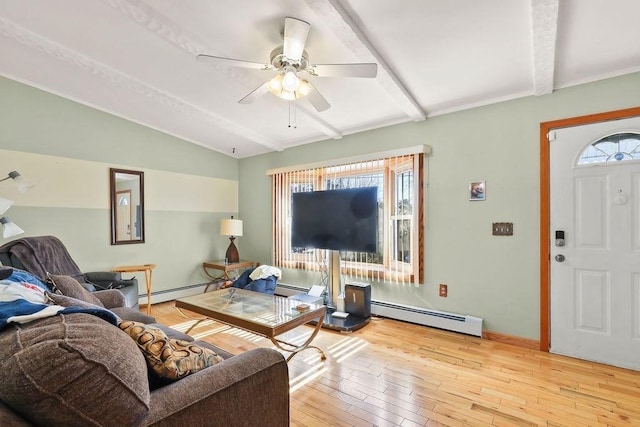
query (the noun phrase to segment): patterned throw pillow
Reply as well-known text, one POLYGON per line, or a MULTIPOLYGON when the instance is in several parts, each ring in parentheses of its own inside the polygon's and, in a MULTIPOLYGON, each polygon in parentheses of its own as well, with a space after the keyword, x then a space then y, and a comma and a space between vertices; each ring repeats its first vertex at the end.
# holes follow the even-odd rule
POLYGON ((171 339, 161 330, 142 323, 131 321, 121 321, 118 326, 134 340, 143 353, 151 370, 161 378, 174 379, 179 379, 222 361, 223 359, 212 350, 197 345, 187 341, 171 339))
POLYGON ((57 291, 63 295, 83 301, 104 308, 104 306, 101 301, 82 286, 77 280, 70 276, 60 275, 48 275, 55 291, 57 291))

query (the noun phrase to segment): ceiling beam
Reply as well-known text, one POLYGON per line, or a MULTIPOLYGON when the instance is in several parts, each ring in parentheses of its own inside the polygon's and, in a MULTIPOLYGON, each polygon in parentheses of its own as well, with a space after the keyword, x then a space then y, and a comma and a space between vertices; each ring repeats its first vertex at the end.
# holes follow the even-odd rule
POLYGON ((554 88, 554 77, 557 33, 559 0, 531 0, 532 43, 533 57, 533 77, 534 95, 537 96, 552 93, 554 88))
POLYGON ((389 94, 393 98, 408 117, 415 121, 420 121, 426 119, 426 114, 418 103, 400 81, 391 68, 360 29, 338 0, 305 0, 306 4, 326 23, 335 35, 341 40, 343 44, 351 50, 360 61, 367 62, 373 57, 379 66, 378 73, 376 80, 389 94))
MULTIPOLYGON (((199 119, 274 150, 283 150, 280 145, 251 131, 197 106, 187 103, 165 91, 141 81, 131 76, 75 51, 15 24, 0 18, 0 33, 30 48, 51 56, 76 67, 87 73, 101 78, 115 85, 141 95, 146 98, 179 111, 186 112, 199 119)), ((128 117, 120 113, 108 112, 169 134, 191 141, 189 138, 140 121, 134 117, 128 117)), ((90 104, 93 108, 101 109, 100 104, 90 104)), ((73 100, 81 103, 87 101, 80 99, 73 100)), ((198 144, 208 146, 201 142, 193 141, 198 144)))

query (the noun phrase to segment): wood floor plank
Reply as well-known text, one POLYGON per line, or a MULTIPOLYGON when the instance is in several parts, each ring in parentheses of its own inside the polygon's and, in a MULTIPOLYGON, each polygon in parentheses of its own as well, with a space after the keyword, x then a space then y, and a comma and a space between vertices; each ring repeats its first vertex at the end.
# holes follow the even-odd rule
MULTIPOLYGON (((367 326, 349 335, 322 329, 313 342, 325 351, 328 359, 321 361, 317 350, 309 349, 293 357, 289 363, 290 386, 290 425, 295 426, 462 426, 640 426, 640 372, 585 361, 383 318, 374 318, 367 326)), ((172 302, 152 305, 152 312, 159 322, 179 329, 236 354, 260 347, 274 348, 270 341, 259 336, 209 320, 197 321, 200 316, 176 310, 172 302)), ((303 340, 312 331, 312 327, 302 326, 287 334, 287 341, 303 340)))

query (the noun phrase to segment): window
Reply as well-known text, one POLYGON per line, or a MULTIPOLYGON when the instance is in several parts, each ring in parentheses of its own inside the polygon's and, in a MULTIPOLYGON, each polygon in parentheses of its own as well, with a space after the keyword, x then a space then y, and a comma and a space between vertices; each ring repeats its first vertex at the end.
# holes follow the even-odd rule
POLYGON ((634 132, 618 133, 604 137, 593 143, 586 148, 581 155, 578 161, 578 165, 582 165, 633 160, 640 160, 640 133, 634 132))
POLYGON ((424 200, 422 194, 423 188, 424 151, 417 153, 399 155, 371 160, 351 161, 340 164, 273 172, 274 232, 274 262, 278 267, 326 271, 326 260, 329 256, 326 250, 298 248, 291 247, 291 199, 293 193, 305 191, 329 190, 377 186, 378 190, 378 245, 376 253, 340 251, 342 274, 358 279, 419 283, 423 281, 423 259, 421 255, 424 242, 423 237, 424 200))

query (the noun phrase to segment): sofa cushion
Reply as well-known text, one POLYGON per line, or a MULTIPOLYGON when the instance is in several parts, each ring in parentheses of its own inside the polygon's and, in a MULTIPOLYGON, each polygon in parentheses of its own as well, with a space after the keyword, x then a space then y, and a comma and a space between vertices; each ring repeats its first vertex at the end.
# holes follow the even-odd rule
POLYGON ((130 336, 131 336, 143 353, 151 370, 161 378, 172 379, 179 379, 220 362, 224 359, 219 356, 211 349, 202 347, 187 341, 171 339, 160 329, 137 322, 129 321, 123 321, 118 326, 130 336))
POLYGON ((195 340, 191 343, 205 348, 211 349, 213 351, 225 360, 235 356, 233 355, 235 354, 230 353, 225 350, 210 343, 205 341, 199 340, 195 340))
POLYGON ((104 309, 104 306, 97 305, 65 295, 48 292, 46 294, 49 299, 55 304, 65 307, 79 307, 87 309, 104 309))
POLYGON ((117 316, 122 320, 127 320, 134 321, 147 324, 156 322, 156 319, 152 316, 150 316, 142 312, 137 309, 129 307, 115 307, 110 309, 117 316))
POLYGON ((20 417, 19 415, 3 402, 0 399, 0 426, 15 427, 31 427, 30 423, 20 417))
MULTIPOLYGON (((122 320, 130 320, 145 323, 154 323, 156 319, 137 310, 129 307, 115 307, 107 309, 116 316, 118 323, 122 320)), ((56 304, 65 307, 78 307, 88 309, 100 309, 104 310, 105 308, 74 298, 63 295, 47 292, 47 296, 56 304)), ((192 340, 192 338, 185 334, 175 331, 180 337, 185 336, 192 340)), ((169 330, 172 329, 164 326, 163 326, 169 330)), ((100 292, 109 292, 107 291, 97 291, 100 292)), ((120 292, 116 290, 112 290, 115 292, 120 292)))
POLYGON ((87 290, 73 277, 64 275, 48 275, 51 281, 55 291, 59 291, 63 295, 70 297, 95 305, 105 308, 101 301, 87 290))
POLYGON ((150 394, 145 360, 133 341, 118 328, 94 316, 87 314, 68 314, 55 316, 20 325, 11 325, 0 333, 0 399, 31 422, 40 425, 134 425, 139 423, 149 411, 150 394))

